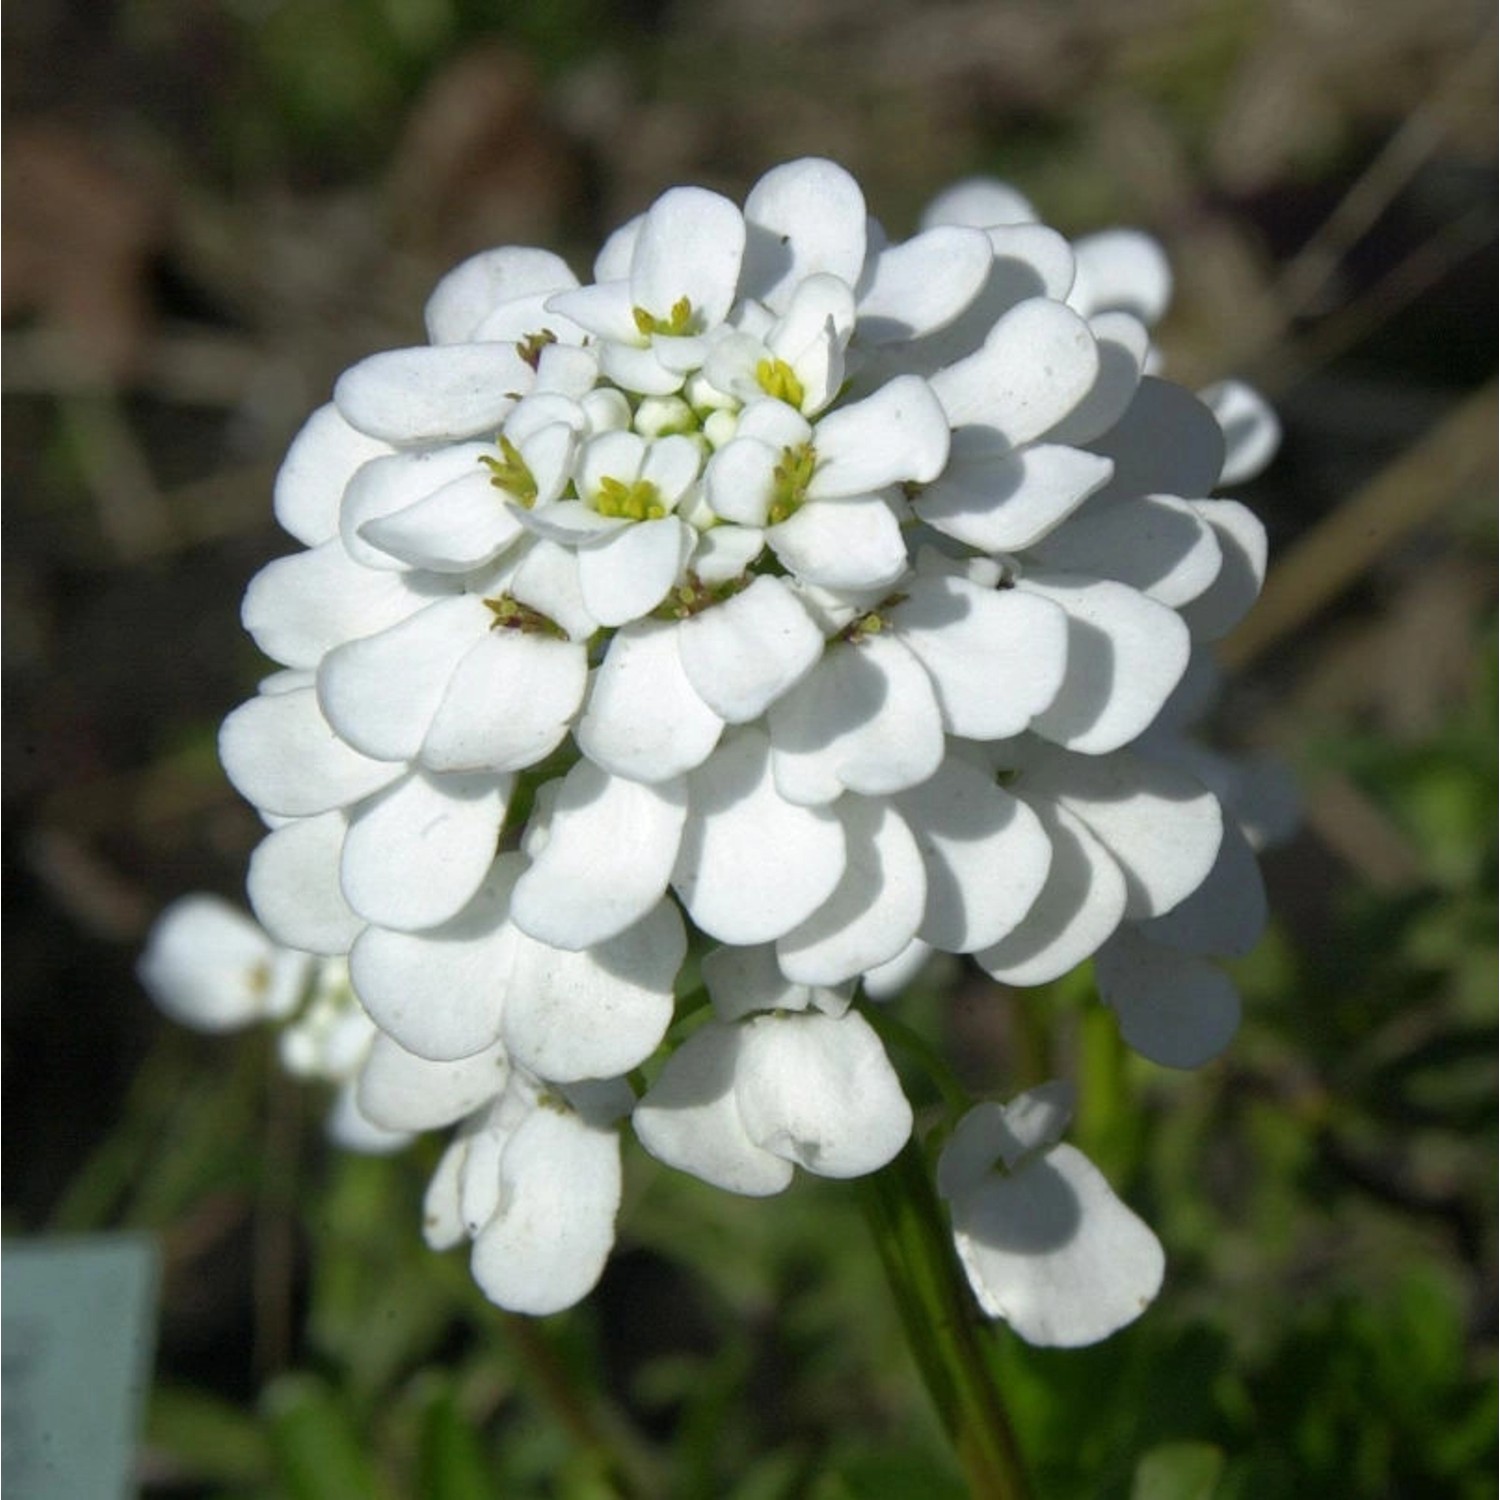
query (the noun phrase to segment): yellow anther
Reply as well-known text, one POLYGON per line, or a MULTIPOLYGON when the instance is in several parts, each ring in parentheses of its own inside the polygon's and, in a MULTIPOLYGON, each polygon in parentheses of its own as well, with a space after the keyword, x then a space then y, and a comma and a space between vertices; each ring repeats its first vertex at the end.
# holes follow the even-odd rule
POLYGON ((494 598, 486 598, 482 601, 494 617, 491 628, 513 630, 529 634, 539 634, 566 639, 566 632, 555 621, 508 595, 501 595, 494 598))
POLYGON ((531 508, 538 496, 538 488, 534 477, 519 451, 509 439, 501 436, 498 441, 502 456, 499 460, 487 455, 481 455, 479 461, 491 470, 491 483, 506 492, 526 508, 531 508))
POLYGON ((779 358, 760 360, 756 367, 756 379, 762 390, 771 397, 781 400, 800 411, 805 395, 805 389, 791 366, 779 358))
POLYGON ((676 337, 686 336, 692 331, 693 309, 690 300, 684 296, 674 303, 666 319, 657 317, 646 309, 638 306, 633 308, 632 315, 637 329, 642 336, 662 335, 676 337))
POLYGON ((598 494, 594 498, 594 508, 601 516, 638 521, 662 519, 667 513, 656 485, 648 480, 638 479, 629 483, 610 477, 600 479, 598 494))
POLYGON ((557 335, 549 329, 545 329, 529 334, 516 344, 517 353, 534 371, 538 368, 542 352, 549 345, 557 342, 557 335))
POLYGON ((778 524, 790 518, 802 505, 816 465, 816 454, 810 443, 784 449, 780 460, 773 470, 773 496, 768 511, 768 523, 778 524))

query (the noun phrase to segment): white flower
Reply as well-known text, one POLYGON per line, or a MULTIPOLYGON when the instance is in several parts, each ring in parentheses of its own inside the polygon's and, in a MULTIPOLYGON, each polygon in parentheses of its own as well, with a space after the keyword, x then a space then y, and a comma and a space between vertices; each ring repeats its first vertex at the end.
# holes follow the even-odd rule
POLYGON ((1139 1316, 1159 1292, 1165 1264, 1160 1244, 1147 1226, 1115 1196, 1105 1179, 1080 1151, 1059 1141, 1072 1112, 1071 1091, 1056 1082, 1031 1090, 1006 1105, 979 1104, 963 1117, 938 1160, 938 1191, 949 1203, 958 1253, 978 1302, 988 1316, 1005 1319, 1029 1344, 1076 1347, 1098 1342, 1139 1316))
POLYGON ((309 954, 280 947, 255 923, 229 903, 209 895, 189 895, 170 904, 153 925, 137 968, 138 978, 159 1006, 176 1019, 203 1031, 226 1031, 289 1014, 301 1000, 313 961, 309 954))

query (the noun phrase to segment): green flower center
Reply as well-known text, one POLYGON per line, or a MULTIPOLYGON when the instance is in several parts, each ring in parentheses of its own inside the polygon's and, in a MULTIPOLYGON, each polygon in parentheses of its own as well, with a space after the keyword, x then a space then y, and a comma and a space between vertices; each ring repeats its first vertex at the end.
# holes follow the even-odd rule
POLYGON ((779 524, 794 515, 804 502, 816 465, 816 453, 810 443, 784 449, 780 460, 773 470, 773 496, 768 511, 768 524, 779 524))
POLYGON ((508 438, 502 436, 497 440, 502 456, 500 460, 488 455, 481 455, 479 461, 491 470, 491 484, 504 491, 529 510, 538 498, 538 487, 531 471, 517 448, 508 438))
POLYGON ((602 516, 637 521, 662 519, 668 513, 656 485, 649 480, 637 479, 628 484, 612 477, 605 477, 600 480, 599 490, 593 501, 594 509, 602 516))
POLYGON ((805 389, 791 366, 779 358, 760 360, 756 367, 756 379, 762 390, 772 397, 783 401, 799 410, 805 397, 805 389))
POLYGON ((691 334, 694 314, 690 300, 683 296, 673 305, 666 319, 657 317, 643 307, 633 307, 632 314, 636 327, 642 336, 659 335, 681 337, 691 334))

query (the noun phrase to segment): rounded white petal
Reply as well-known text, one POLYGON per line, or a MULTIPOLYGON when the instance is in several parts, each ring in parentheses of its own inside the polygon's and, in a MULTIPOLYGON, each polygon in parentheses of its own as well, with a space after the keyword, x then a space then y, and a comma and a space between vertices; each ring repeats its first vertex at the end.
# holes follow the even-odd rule
MULTIPOLYGON (((456 480, 490 477, 479 459, 494 452, 492 445, 481 443, 461 443, 428 450, 399 452, 367 462, 353 477, 346 490, 339 518, 339 534, 351 559, 365 567, 390 569, 404 566, 399 559, 368 538, 367 528, 377 528, 387 517, 406 510, 456 480)), ((492 490, 491 497, 500 509, 504 509, 503 499, 492 490)))
POLYGON ((858 283, 866 256, 866 210, 863 195, 856 181, 841 167, 824 159, 808 158, 780 165, 763 176, 748 194, 744 212, 747 230, 741 291, 780 311, 786 307, 799 282, 817 273, 832 273, 852 288, 858 283))
POLYGON ((331 402, 316 410, 294 438, 276 476, 272 501, 276 519, 285 530, 309 548, 317 546, 336 535, 341 501, 348 482, 363 463, 391 452, 388 445, 351 427, 331 402))
POLYGON ((471 343, 392 350, 369 356, 345 372, 335 385, 334 400, 345 420, 362 432, 396 445, 432 444, 457 441, 495 432, 517 399, 533 386, 534 372, 510 343, 471 343))
POLYGON ((798 1014, 759 1016, 747 1022, 736 1068, 736 1097, 747 1134, 759 1147, 823 1177, 851 1178, 875 1171, 894 1158, 911 1135, 912 1112, 880 1041, 863 1017, 852 1011, 837 1018, 811 1011, 798 1014))
POLYGON ((1018 733, 1055 702, 1074 665, 1069 655, 1070 621, 1066 613, 1050 601, 1016 589, 983 589, 960 577, 938 575, 917 579, 905 600, 889 612, 892 629, 930 675, 946 728, 953 734, 978 739, 1007 738, 1018 733))
POLYGON ((980 229, 946 225, 930 228, 910 240, 882 251, 874 261, 874 273, 859 302, 859 337, 877 344, 915 338, 948 324, 970 304, 985 285, 994 257, 989 238, 980 229))
POLYGON ((289 817, 305 816, 348 805, 388 784, 404 771, 401 764, 372 760, 337 737, 320 710, 311 685, 291 691, 257 695, 236 709, 223 721, 218 738, 219 757, 232 784, 261 811, 289 817))
POLYGON ((452 672, 421 747, 422 763, 440 771, 485 770, 500 772, 525 769, 540 762, 564 739, 581 703, 587 684, 587 653, 583 644, 519 630, 492 629, 466 653, 452 672))
POLYGON ((782 973, 790 980, 809 985, 835 985, 896 959, 908 946, 925 916, 927 889, 925 866, 910 830, 889 803, 863 798, 846 798, 836 808, 845 830, 846 856, 844 875, 830 897, 808 919, 776 941, 776 953, 782 973))
POLYGON ((1190 392, 1165 380, 1143 377, 1130 404, 1120 421, 1091 446, 1115 462, 1115 475, 1109 492, 1127 494, 1168 494, 1189 499, 1208 495, 1218 482, 1225 450, 1223 433, 1209 408, 1190 392))
POLYGON ((935 374, 930 383, 954 429, 973 424, 997 430, 1015 448, 1040 436, 1072 412, 1091 390, 1098 372, 1098 355, 1092 334, 1081 318, 1060 303, 1037 297, 1015 306, 994 325, 980 350, 935 374))
POLYGON ((1186 669, 1191 645, 1187 628, 1173 611, 1122 583, 1029 571, 1017 584, 1017 589, 1053 602, 1066 611, 1068 619, 1067 671, 1060 691, 1049 706, 1033 719, 1031 729, 1048 740, 1084 754, 1104 754, 1132 741, 1151 724, 1186 669))
POLYGON ((557 292, 577 285, 577 279, 563 259, 550 251, 526 247, 504 247, 483 251, 463 261, 440 280, 424 308, 424 321, 430 340, 434 345, 466 342, 497 307, 509 301, 540 292, 557 292))
POLYGON ((832 802, 848 790, 876 796, 921 782, 936 770, 944 754, 943 722, 928 674, 902 642, 884 635, 868 635, 856 641, 831 645, 813 671, 770 707, 768 723, 773 750, 773 771, 778 792, 789 801, 810 806, 832 802))
POLYGON ((372 923, 406 932, 435 927, 458 914, 478 890, 493 861, 513 778, 488 775, 441 775, 416 772, 355 809, 344 845, 339 877, 349 905, 372 923))
POLYGON ((1228 975, 1205 959, 1150 942, 1127 925, 1095 956, 1095 973, 1101 998, 1116 1012, 1122 1037, 1132 1049, 1156 1063, 1180 1069, 1196 1068, 1212 1060, 1228 1046, 1238 1028, 1241 1011, 1240 995, 1228 975))
POLYGON ((601 626, 616 627, 644 617, 661 602, 678 579, 696 540, 693 530, 674 515, 622 527, 601 544, 579 550, 579 584, 585 606, 601 626))
POLYGON ((689 563, 690 570, 704 583, 712 586, 740 579, 763 550, 766 535, 760 528, 722 523, 701 534, 689 563))
POLYGON ((1063 444, 1082 444, 1095 439, 1115 425, 1128 408, 1153 352, 1146 326, 1126 312, 1110 312, 1090 319, 1090 329, 1094 336, 1100 363, 1092 388, 1075 409, 1047 434, 1050 441, 1063 444))
POLYGON ((862 984, 866 994, 873 1000, 886 1000, 898 995, 909 986, 926 967, 933 956, 933 947, 919 939, 914 939, 893 958, 862 975, 862 984))
POLYGON ((398 574, 364 568, 351 561, 337 537, 312 549, 272 561, 252 578, 242 602, 241 617, 244 627, 267 657, 287 667, 314 669, 327 651, 347 641, 379 632, 429 604, 436 595, 419 593, 398 574))
POLYGON ((1113 471, 1110 460, 1066 446, 1035 444, 1013 452, 994 429, 970 426, 954 433, 949 464, 940 478, 922 491, 912 505, 917 514, 936 530, 987 552, 1011 552, 1027 548, 1049 533, 1110 480, 1113 471))
POLYGON ((1057 1145, 1071 1120, 1077 1103, 1074 1087, 1063 1080, 1051 1080, 1026 1091, 1004 1105, 994 1101, 983 1101, 969 1109, 960 1120, 939 1155, 934 1184, 942 1198, 952 1201, 985 1184, 997 1162, 1014 1171, 1026 1158, 1057 1145))
POLYGON ((652 205, 635 241, 631 260, 630 289, 634 304, 658 318, 668 319, 675 304, 686 296, 697 319, 700 332, 723 321, 733 302, 745 246, 746 226, 738 208, 726 198, 698 187, 671 188, 652 205))
POLYGON ((1221 568, 1222 556, 1215 531, 1188 502, 1162 494, 1107 501, 1079 512, 1035 545, 1034 554, 1048 570, 1117 580, 1168 607, 1177 608, 1202 595, 1212 585, 1221 568))
POLYGON ((688 777, 689 812, 672 882, 699 928, 725 943, 752 944, 779 938, 809 917, 833 893, 844 871, 844 836, 841 822, 826 809, 797 807, 778 794, 771 771, 769 742, 760 728, 747 728, 725 739, 711 757, 688 777))
POLYGON ((1015 188, 999 180, 985 177, 973 177, 953 184, 937 195, 922 212, 921 223, 924 228, 939 225, 959 225, 987 228, 993 226, 1034 222, 1037 216, 1030 202, 1015 188))
POLYGON ((750 1196, 770 1196, 787 1188, 794 1173, 791 1163, 757 1146, 746 1133, 735 1094, 735 1072, 745 1028, 711 1021, 690 1036, 672 1056, 634 1111, 633 1124, 637 1137, 648 1152, 664 1164, 689 1173, 724 1190, 750 1196))
MULTIPOLYGON (((1134 920, 1167 912, 1200 886, 1216 862, 1224 823, 1218 800, 1193 777, 1178 768, 1122 750, 1104 757, 1067 755, 1035 746, 1035 753, 1025 753, 1020 786, 1028 798, 1052 798, 1077 815, 1103 844, 1125 876, 1127 885, 1126 916, 1134 920)), ((1006 753, 1022 757, 1019 747, 1006 753)))
POLYGON ((470 1267, 478 1286, 491 1301, 509 1310, 538 1316, 560 1311, 580 1301, 597 1283, 614 1242, 614 1225, 622 1191, 618 1132, 596 1129, 571 1112, 542 1107, 520 1124, 507 1142, 500 1164, 500 1209, 475 1238, 470 1267))
POLYGON ((986 948, 999 941, 1024 918, 1046 882, 1052 846, 1032 809, 1003 791, 978 767, 951 754, 932 779, 895 797, 896 805, 915 837, 927 871, 927 903, 918 936, 938 949, 959 953, 986 948))
POLYGON ((1063 807, 1039 799, 1033 807, 1052 844, 1052 856, 1047 881, 1024 920, 999 943, 975 953, 976 963, 1000 982, 1020 986, 1043 984, 1061 976, 1091 956, 1117 930, 1126 910, 1126 882, 1118 866, 1082 821, 1063 807))
POLYGON ((505 1085, 509 1065, 503 1050, 498 1045, 456 1061, 432 1061, 409 1052, 388 1035, 377 1035, 357 1083, 356 1101, 368 1120, 389 1130, 418 1131, 439 1128, 463 1118, 497 1095, 505 1085))
POLYGON ((1211 587, 1182 608, 1181 615, 1196 640, 1219 640, 1242 619, 1257 599, 1264 579, 1267 559, 1267 543, 1264 525, 1244 505, 1232 500, 1201 500, 1192 506, 1199 517, 1213 528, 1221 553, 1222 564, 1211 587))
POLYGON ((1173 288, 1171 267, 1160 244, 1145 233, 1131 229, 1112 229, 1081 237, 1073 243, 1078 273, 1068 301, 1087 317, 1114 310, 1130 313, 1149 327, 1159 321, 1169 305, 1173 288))
POLYGON ((666 781, 702 763, 717 743, 724 728, 723 720, 705 705, 690 683, 680 661, 674 623, 641 619, 619 630, 593 679, 586 708, 574 732, 579 747, 592 762, 615 775, 646 782, 666 781))
POLYGON ((1201 885, 1168 913, 1139 923, 1141 934, 1155 942, 1197 954, 1236 957, 1248 953, 1259 940, 1267 919, 1267 898, 1257 859, 1243 832, 1231 821, 1226 821, 1217 861, 1201 885))
POLYGON ((654 1053, 673 1017, 673 985, 686 951, 686 937, 680 916, 671 901, 661 901, 639 922, 601 944, 580 952, 567 952, 517 935, 503 1024, 505 1044, 514 1062, 541 1077, 560 1082, 621 1076, 654 1053))
POLYGON ((415 758, 459 662, 488 633, 494 617, 477 595, 463 594, 441 600, 377 634, 342 645, 326 655, 318 672, 318 699, 324 715, 340 737, 366 755, 391 762, 415 758))
POLYGON ((136 975, 158 1005, 174 1019, 205 1031, 226 1031, 286 1013, 294 1005, 306 981, 312 960, 308 954, 277 947, 254 921, 231 904, 209 895, 190 895, 171 903, 153 924, 136 975))
POLYGON ((545 844, 517 885, 512 902, 512 921, 533 939, 572 951, 591 947, 622 933, 654 908, 664 892, 676 858, 686 812, 686 791, 678 779, 648 785, 611 775, 585 759, 568 771, 553 804, 545 844))
POLYGON ((1274 410, 1256 390, 1240 381, 1229 380, 1214 384, 1199 392, 1199 399, 1209 406, 1224 433, 1226 445, 1224 465, 1219 481, 1220 485, 1234 485, 1255 478, 1269 465, 1281 445, 1281 426, 1274 410))
POLYGON ((1117 1198, 1100 1172, 1075 1147, 1059 1145, 1010 1176, 993 1175, 952 1204, 956 1247, 978 1301, 988 1315, 1004 1319, 1029 1343, 1051 1347, 1078 1347, 1098 1342, 1135 1319, 1156 1296, 1165 1270, 1162 1250, 1152 1231, 1117 1198))
POLYGON ((499 1038, 515 933, 505 920, 510 891, 521 865, 517 856, 502 856, 469 904, 453 919, 422 933, 405 933, 378 927, 367 927, 350 951, 350 978, 363 1006, 377 1025, 410 1052, 433 1061, 453 1061, 490 1048, 499 1038))
MULTIPOLYGON (((700 973, 717 1017, 726 1022, 737 1021, 753 1013, 778 1010, 805 1010, 818 999, 826 1001, 829 995, 816 996, 809 986, 789 979, 779 966, 776 946, 766 943, 747 946, 723 946, 714 948, 702 957, 700 973)), ((847 1009, 847 999, 841 999, 841 1009, 847 1009)))
POLYGON ((941 472, 949 453, 949 424, 930 384, 916 375, 904 375, 891 380, 866 399, 833 410, 816 425, 813 440, 818 462, 807 491, 811 499, 864 494, 901 481, 931 481, 941 472))
POLYGON ((351 1080, 340 1086, 325 1117, 324 1130, 331 1143, 340 1149, 366 1155, 385 1155, 401 1150, 412 1141, 411 1132, 389 1130, 367 1119, 358 1103, 356 1084, 351 1080))
POLYGON ((524 528, 486 472, 476 464, 473 472, 457 477, 404 508, 364 522, 359 532, 363 540, 383 553, 411 566, 442 572, 466 572, 490 562, 522 535, 524 528))
POLYGON ((339 880, 339 864, 348 824, 343 812, 332 811, 285 824, 268 835, 250 856, 246 893, 257 918, 277 942, 319 954, 345 954, 365 924, 344 899, 339 880))
POLYGON ((823 652, 823 636, 795 595, 777 578, 760 575, 747 588, 683 621, 676 632, 682 667, 693 688, 706 705, 728 723, 742 723, 757 718, 767 707, 811 670, 823 652))

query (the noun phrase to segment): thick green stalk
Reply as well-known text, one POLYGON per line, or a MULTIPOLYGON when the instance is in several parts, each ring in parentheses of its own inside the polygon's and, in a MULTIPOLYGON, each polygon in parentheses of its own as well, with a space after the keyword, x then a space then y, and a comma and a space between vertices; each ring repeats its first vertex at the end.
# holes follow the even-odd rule
POLYGON ((878 1172, 860 1180, 862 1203, 916 1360, 975 1500, 1027 1500, 1029 1489, 1018 1447, 973 1320, 973 1305, 921 1150, 913 1139, 895 1160, 878 1172))

